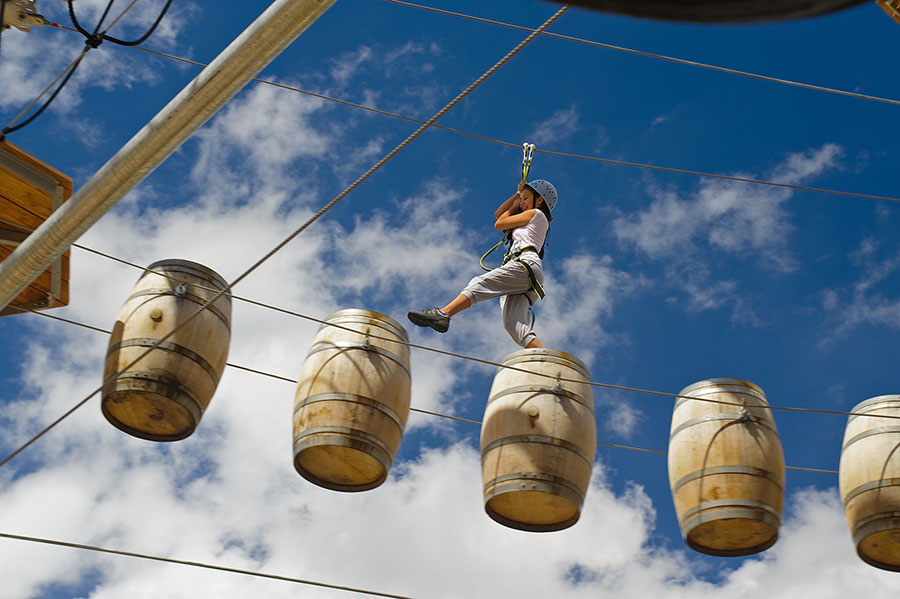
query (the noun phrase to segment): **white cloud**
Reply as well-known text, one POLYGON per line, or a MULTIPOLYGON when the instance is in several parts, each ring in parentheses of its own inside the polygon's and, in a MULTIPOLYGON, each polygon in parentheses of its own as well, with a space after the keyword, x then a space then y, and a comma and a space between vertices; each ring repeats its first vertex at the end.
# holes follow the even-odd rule
POLYGON ((548 145, 564 140, 574 133, 579 130, 579 113, 574 104, 566 109, 561 109, 555 112, 545 120, 537 124, 529 136, 529 142, 533 143, 540 147, 548 145))
MULTIPOLYGON (((799 267, 790 247, 790 238, 794 229, 784 205, 793 194, 793 190, 715 179, 704 179, 688 198, 671 188, 650 187, 652 202, 647 208, 615 219, 612 224, 613 233, 623 247, 631 248, 653 260, 666 262, 666 280, 689 296, 689 310, 718 309, 729 304, 733 308, 732 321, 763 325, 734 279, 715 280, 709 256, 734 257, 743 260, 754 260, 761 266, 776 273, 791 273, 799 267)), ((842 150, 835 144, 827 144, 804 153, 790 154, 770 172, 768 179, 787 184, 801 184, 837 166, 842 150)), ((738 173, 738 177, 755 178, 752 174, 738 173)))
POLYGON ((856 328, 866 325, 878 325, 896 329, 900 328, 900 297, 896 292, 895 284, 900 268, 900 250, 892 248, 882 248, 869 237, 864 237, 856 251, 850 253, 849 259, 856 267, 859 273, 857 280, 844 287, 836 289, 827 289, 822 292, 822 307, 824 311, 832 313, 837 322, 823 341, 828 343, 845 337, 856 328))

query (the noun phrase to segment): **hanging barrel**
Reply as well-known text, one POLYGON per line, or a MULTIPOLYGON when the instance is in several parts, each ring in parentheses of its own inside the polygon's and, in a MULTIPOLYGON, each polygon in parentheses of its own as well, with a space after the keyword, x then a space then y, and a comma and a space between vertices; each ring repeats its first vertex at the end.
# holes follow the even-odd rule
POLYGON ((502 363, 528 372, 501 367, 495 376, 486 408, 481 434, 483 488, 486 513, 497 522, 515 529, 538 532, 562 530, 571 526, 578 520, 589 483, 596 447, 596 428, 589 370, 579 359, 567 353, 550 349, 524 349, 508 355, 502 363))
POLYGON ((675 404, 670 432, 668 459, 669 478, 675 506, 684 539, 691 548, 703 553, 719 556, 742 556, 762 551, 773 545, 777 539, 782 510, 785 477, 783 453, 774 420, 763 390, 749 381, 731 378, 715 378, 698 382, 683 389, 678 395, 701 399, 679 398, 675 404))
POLYGON ((152 263, 140 278, 120 311, 110 339, 104 370, 104 380, 127 367, 127 371, 103 386, 101 410, 109 422, 121 430, 134 436, 155 441, 174 441, 188 437, 197 426, 214 393, 226 363, 230 339, 231 299, 224 294, 138 362, 129 368, 130 363, 184 322, 220 290, 227 289, 228 285, 218 274, 202 265, 185 260, 170 259, 152 263))
POLYGON ((839 468, 840 492, 853 539, 859 557, 869 564, 885 570, 900 571, 900 420, 876 416, 900 416, 900 395, 884 395, 867 400, 855 406, 846 426, 839 468))
POLYGON ((320 327, 302 369, 298 382, 293 417, 294 447, 294 466, 298 473, 312 483, 328 489, 350 492, 365 491, 379 486, 386 478, 402 438, 409 411, 411 383, 407 334, 402 326, 388 316, 364 309, 347 309, 332 314, 326 321, 344 328, 326 325, 320 327))
MULTIPOLYGON (((639 17, 676 21, 683 21, 707 23, 739 23, 776 21, 814 17, 850 7, 861 3, 866 0, 605 0, 569 0, 568 4, 590 9, 639 17)), ((561 4, 561 0, 553 0, 561 4)))

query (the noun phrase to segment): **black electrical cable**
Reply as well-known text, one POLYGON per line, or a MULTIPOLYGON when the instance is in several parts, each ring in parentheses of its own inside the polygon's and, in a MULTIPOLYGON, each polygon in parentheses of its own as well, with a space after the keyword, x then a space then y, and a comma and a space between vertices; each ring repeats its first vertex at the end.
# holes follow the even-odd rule
POLYGON ((166 14, 172 3, 172 0, 168 0, 155 21, 151 26, 148 31, 136 40, 126 41, 110 36, 106 32, 98 33, 101 25, 105 19, 115 0, 110 0, 104 13, 93 34, 88 33, 79 23, 75 14, 72 0, 66 0, 68 5, 70 19, 75 27, 88 41, 93 47, 97 47, 103 41, 109 41, 116 44, 126 46, 135 46, 140 44, 147 40, 155 31, 166 14))

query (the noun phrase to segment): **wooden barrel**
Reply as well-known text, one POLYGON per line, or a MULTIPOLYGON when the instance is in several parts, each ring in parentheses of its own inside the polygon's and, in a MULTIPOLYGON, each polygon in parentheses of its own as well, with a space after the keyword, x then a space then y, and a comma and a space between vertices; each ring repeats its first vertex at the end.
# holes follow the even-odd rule
POLYGON ((539 532, 561 530, 571 526, 578 520, 589 483, 596 449, 596 428, 589 370, 579 359, 567 353, 550 349, 524 349, 508 355, 502 363, 528 372, 499 368, 493 382, 486 408, 481 434, 481 455, 485 512, 497 522, 515 529, 539 532))
POLYGON ((326 321, 344 328, 326 325, 320 327, 304 364, 298 381, 293 418, 294 467, 299 474, 315 484, 328 489, 350 492, 369 490, 380 485, 386 478, 402 438, 409 411, 410 399, 410 374, 408 338, 403 327, 388 316, 364 309, 347 309, 332 314, 326 321))
MULTIPOLYGON (((231 299, 224 294, 123 374, 102 387, 102 413, 112 425, 134 436, 155 441, 174 441, 188 437, 197 426, 214 393, 226 363, 230 339, 231 299)), ((104 372, 104 380, 125 368, 135 359, 184 322, 220 290, 228 288, 227 282, 216 273, 202 265, 185 260, 169 259, 151 264, 137 282, 119 314, 110 339, 104 372)))
MULTIPOLYGON (((814 17, 850 7, 861 3, 865 0, 601 0, 570 0, 566 3, 590 9, 639 17, 677 21, 712 23, 740 23, 776 21, 814 17)), ((553 0, 562 4, 562 0, 553 0)))
POLYGON ((698 382, 683 389, 678 395, 702 398, 698 399, 679 398, 675 404, 670 432, 668 460, 668 473, 676 511, 685 541, 692 548, 703 553, 720 556, 741 556, 763 551, 777 541, 782 511, 785 475, 783 453, 774 420, 763 390, 751 382, 732 378, 715 378, 698 382), (729 403, 714 403, 703 399, 729 403))
POLYGON ((876 416, 900 416, 900 395, 883 395, 861 402, 853 408, 854 416, 849 417, 845 432, 840 462, 840 492, 853 539, 859 557, 869 564, 885 570, 900 571, 900 419, 876 416))

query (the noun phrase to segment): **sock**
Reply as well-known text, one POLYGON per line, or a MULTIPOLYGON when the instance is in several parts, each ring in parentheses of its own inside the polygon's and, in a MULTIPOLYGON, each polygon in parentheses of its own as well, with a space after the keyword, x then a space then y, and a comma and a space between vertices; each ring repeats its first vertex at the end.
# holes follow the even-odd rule
POLYGON ((443 312, 439 307, 437 310, 441 315, 449 318, 449 316, 443 312))

